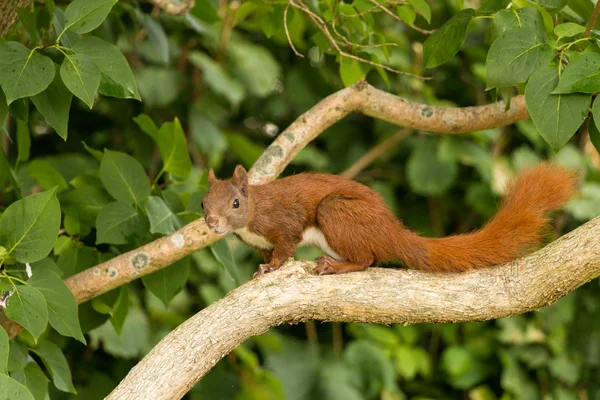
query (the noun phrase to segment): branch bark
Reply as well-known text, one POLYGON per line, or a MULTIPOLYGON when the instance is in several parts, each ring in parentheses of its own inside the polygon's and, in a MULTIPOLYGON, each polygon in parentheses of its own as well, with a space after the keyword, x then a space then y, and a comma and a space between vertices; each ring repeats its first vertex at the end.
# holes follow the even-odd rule
POLYGON ((314 263, 299 261, 289 262, 280 270, 250 281, 198 313, 169 334, 136 366, 106 399, 110 400, 140 398, 151 398, 156 400, 179 399, 224 356, 247 339, 280 324, 312 320, 347 322, 351 321, 388 324, 393 323, 449 323, 487 320, 519 314, 552 304, 569 292, 600 275, 600 216, 538 251, 506 265, 454 274, 434 274, 410 270, 373 268, 363 272, 329 276, 316 276, 311 274, 314 263))
MULTIPOLYGON (((505 111, 503 102, 478 107, 456 108, 441 108, 413 102, 377 89, 364 82, 360 82, 355 85, 341 90, 327 97, 298 118, 283 132, 274 141, 265 151, 250 171, 251 184, 261 184, 274 180, 302 149, 324 130, 352 112, 360 112, 408 128, 448 134, 461 133, 508 125, 529 117, 523 96, 513 97, 509 111, 505 111)), ((199 219, 170 235, 156 240, 141 247, 81 272, 67 279, 66 283, 73 292, 78 303, 84 302, 129 282, 168 266, 179 259, 205 247, 222 238, 209 230, 203 219, 199 219)), ((12 338, 22 329, 19 325, 0 314, 0 323, 12 338)))
POLYGON ((166 12, 171 15, 183 15, 193 8, 195 5, 195 0, 182 0, 179 2, 172 0, 150 0, 148 1, 166 12))
POLYGON ((18 15, 16 11, 16 7, 27 7, 31 2, 31 0, 4 0, 0 2, 0 37, 4 36, 10 27, 15 24, 18 19, 18 15))

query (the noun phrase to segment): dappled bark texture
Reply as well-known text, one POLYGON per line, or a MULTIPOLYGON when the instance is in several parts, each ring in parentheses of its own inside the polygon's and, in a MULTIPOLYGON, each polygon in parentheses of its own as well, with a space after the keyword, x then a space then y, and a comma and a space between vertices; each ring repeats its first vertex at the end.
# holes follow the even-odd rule
POLYGON ((15 7, 27 7, 31 2, 31 0, 2 0, 0 3, 0 36, 4 36, 10 27, 15 24, 18 19, 18 15, 15 7))

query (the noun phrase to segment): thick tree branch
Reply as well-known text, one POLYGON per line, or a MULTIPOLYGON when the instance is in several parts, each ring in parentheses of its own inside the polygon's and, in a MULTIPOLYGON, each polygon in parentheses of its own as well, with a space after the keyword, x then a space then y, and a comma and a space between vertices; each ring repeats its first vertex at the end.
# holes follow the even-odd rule
POLYGON ((326 321, 382 323, 447 323, 488 320, 519 314, 552 304, 569 292, 600 275, 600 216, 565 235, 538 252, 505 265, 456 274, 433 274, 409 270, 373 268, 363 272, 329 276, 315 276, 310 273, 313 264, 309 262, 289 262, 280 270, 250 281, 198 313, 164 338, 126 377, 106 399, 110 400, 140 398, 151 398, 155 400, 179 399, 222 358, 247 339, 282 323, 295 323, 313 319, 326 321))
POLYGON ((31 0, 2 0, 0 3, 0 37, 4 36, 10 27, 15 24, 18 19, 18 15, 16 11, 16 7, 27 7, 31 2, 31 0))
MULTIPOLYGON (((304 147, 324 130, 352 112, 361 112, 406 127, 440 133, 460 133, 503 126, 529 117, 522 95, 514 97, 509 111, 505 112, 503 103, 468 108, 444 108, 415 103, 379 90, 363 81, 355 85, 341 90, 327 97, 294 121, 265 151, 250 171, 251 184, 259 184, 274 180, 304 147)), ((165 267, 185 256, 211 244, 222 237, 214 234, 201 219, 189 224, 175 233, 147 244, 135 250, 118 256, 108 261, 74 275, 66 280, 79 304, 136 279, 165 267)), ((0 315, 0 323, 13 338, 20 330, 20 326, 0 315)))
POLYGON ((193 8, 195 4, 195 0, 183 0, 179 1, 173 0, 147 0, 171 15, 182 15, 186 13, 193 8))

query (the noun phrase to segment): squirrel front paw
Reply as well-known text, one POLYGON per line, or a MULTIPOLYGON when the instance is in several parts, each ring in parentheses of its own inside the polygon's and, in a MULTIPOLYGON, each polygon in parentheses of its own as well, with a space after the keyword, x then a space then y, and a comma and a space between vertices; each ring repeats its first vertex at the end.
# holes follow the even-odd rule
POLYGON ((258 270, 254 273, 253 278, 255 278, 263 275, 270 272, 274 271, 278 269, 278 267, 273 266, 269 264, 260 264, 258 270))

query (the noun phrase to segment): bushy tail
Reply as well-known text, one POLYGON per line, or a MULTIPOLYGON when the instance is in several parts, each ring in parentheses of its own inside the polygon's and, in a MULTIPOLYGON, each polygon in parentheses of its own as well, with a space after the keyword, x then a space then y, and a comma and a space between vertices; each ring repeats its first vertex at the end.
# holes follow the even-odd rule
POLYGON ((481 229, 471 233, 439 238, 425 238, 419 237, 417 246, 422 248, 424 255, 417 264, 407 266, 424 270, 444 272, 456 272, 506 263, 521 256, 530 251, 539 243, 543 229, 548 222, 547 212, 560 208, 574 193, 576 184, 575 174, 562 167, 552 166, 545 163, 522 173, 516 182, 511 183, 496 215, 481 229))

